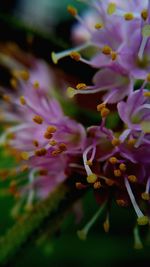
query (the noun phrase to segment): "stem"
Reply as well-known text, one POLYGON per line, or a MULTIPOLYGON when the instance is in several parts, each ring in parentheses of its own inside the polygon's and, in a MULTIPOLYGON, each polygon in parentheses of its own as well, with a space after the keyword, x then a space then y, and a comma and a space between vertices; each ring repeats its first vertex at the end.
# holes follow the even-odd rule
MULTIPOLYGON (((55 191, 51 193, 49 197, 43 201, 37 204, 34 209, 29 213, 23 216, 23 218, 19 221, 7 232, 5 236, 1 237, 0 242, 0 265, 2 266, 8 263, 8 261, 12 260, 13 256, 20 251, 23 245, 25 245, 32 236, 37 237, 37 233, 39 229, 43 229, 42 226, 48 221, 53 218, 57 217, 59 222, 59 212, 63 209, 65 213, 66 211, 65 207, 71 203, 81 196, 81 193, 69 191, 68 187, 64 185, 60 185, 55 191)), ((53 230, 56 230, 55 226, 53 230)))

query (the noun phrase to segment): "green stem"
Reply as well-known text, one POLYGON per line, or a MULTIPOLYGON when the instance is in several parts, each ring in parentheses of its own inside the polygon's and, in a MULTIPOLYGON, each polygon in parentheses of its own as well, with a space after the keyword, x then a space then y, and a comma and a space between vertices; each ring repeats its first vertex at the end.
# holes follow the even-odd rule
MULTIPOLYGON (((69 190, 66 185, 60 185, 54 192, 50 194, 50 196, 42 202, 38 203, 33 210, 29 213, 23 216, 23 218, 19 221, 7 232, 5 236, 0 239, 0 264, 7 264, 19 250, 22 246, 26 244, 32 236, 37 237, 39 228, 44 229, 45 225, 46 225, 46 221, 53 221, 56 216, 59 222, 59 212, 64 210, 65 213, 67 204, 69 206, 81 195, 77 191, 69 190)), ((54 232, 57 227, 53 227, 54 232)))

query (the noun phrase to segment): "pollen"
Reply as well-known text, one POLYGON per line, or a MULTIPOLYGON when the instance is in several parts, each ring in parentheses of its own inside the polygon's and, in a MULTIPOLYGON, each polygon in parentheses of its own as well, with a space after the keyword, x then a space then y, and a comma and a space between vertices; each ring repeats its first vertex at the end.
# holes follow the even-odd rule
POLYGON ((87 182, 93 184, 97 181, 97 175, 93 173, 87 176, 87 182))
POLYGON ((72 16, 76 16, 78 12, 77 13, 77 9, 72 6, 69 5, 67 8, 67 10, 72 16))
POLYGON ((122 207, 126 207, 127 205, 126 201, 122 199, 117 199, 116 201, 118 205, 122 207))
POLYGON ((109 162, 114 165, 114 164, 118 163, 118 159, 115 157, 111 157, 110 159, 109 157, 109 162))
POLYGON ((36 114, 33 118, 33 121, 38 124, 42 124, 43 122, 43 118, 41 116, 37 115, 36 114))
POLYGON ((124 15, 124 19, 127 21, 130 21, 134 19, 134 15, 131 13, 127 13, 124 15))
POLYGON ((126 165, 123 163, 122 162, 119 166, 119 169, 122 171, 126 171, 126 165))
POLYGON ((93 164, 91 160, 87 160, 86 163, 86 165, 90 166, 94 165, 93 164))
POLYGON ((17 80, 15 78, 11 78, 10 81, 10 85, 11 85, 13 89, 17 89, 17 80))
POLYGON ((33 84, 34 88, 37 89, 39 88, 39 82, 37 81, 36 80, 33 84))
POLYGON ((102 53, 106 55, 110 55, 112 51, 111 47, 107 45, 105 45, 102 49, 102 53))
POLYGON ((36 148, 37 147, 39 146, 39 142, 37 140, 33 140, 33 144, 36 148))
POLYGON ((130 146, 134 146, 136 142, 136 139, 132 138, 133 139, 129 139, 127 142, 128 145, 130 146))
POLYGON ((5 93, 2 97, 4 101, 9 103, 11 100, 10 96, 6 94, 5 93))
POLYGON ((116 177, 120 177, 122 174, 120 170, 121 169, 118 169, 114 170, 114 176, 116 177))
POLYGON ((27 104, 26 103, 25 97, 24 96, 20 96, 20 103, 23 105, 27 104))
POLYGON ((141 15, 142 19, 146 21, 148 17, 148 10, 147 9, 143 9, 141 13, 141 15))
POLYGON ((22 152, 21 153, 21 158, 24 160, 28 160, 29 158, 29 153, 24 151, 22 152))
POLYGON ((129 175, 128 178, 129 181, 133 183, 137 182, 137 177, 134 175, 129 175))
POLYGON ((99 30, 99 29, 103 28, 103 24, 101 23, 96 23, 95 25, 95 29, 99 30))
POLYGON ((98 189, 102 186, 101 185, 100 181, 96 181, 98 182, 95 182, 93 186, 95 190, 96 189, 98 189))
POLYGON ((55 126, 51 125, 47 127, 46 131, 52 134, 53 132, 54 134, 57 130, 57 128, 55 126))
POLYGON ((111 142, 113 146, 117 146, 120 145, 120 140, 117 138, 113 138, 113 140, 111 142))
POLYGON ((84 83, 80 83, 76 85, 76 89, 81 90, 82 90, 86 89, 87 85, 84 83))
POLYGON ((107 10, 107 14, 110 15, 114 14, 116 10, 116 4, 112 2, 108 4, 107 10))
POLYGON ((147 225, 149 222, 149 220, 147 216, 141 216, 143 217, 139 217, 137 220, 138 225, 142 225, 140 226, 147 225))
POLYGON ((142 199, 148 201, 150 200, 150 195, 148 193, 144 192, 141 194, 142 199))
POLYGON ((104 103, 100 103, 102 104, 97 105, 97 111, 100 111, 98 112, 102 111, 102 109, 106 107, 106 104, 104 103))
POLYGON ((143 95, 146 97, 150 97, 150 91, 146 91, 148 92, 144 92, 143 95))
POLYGON ((105 118, 109 115, 110 111, 108 108, 102 108, 101 113, 101 117, 104 118, 105 118))
POLYGON ((79 61, 81 57, 80 53, 76 52, 77 51, 73 51, 70 53, 70 57, 76 61, 78 62, 79 61))
POLYGON ((52 157, 53 156, 56 156, 60 154, 61 154, 62 150, 58 149, 54 150, 51 152, 52 157))
POLYGON ((47 131, 44 133, 44 138, 49 139, 51 139, 53 135, 51 135, 53 134, 47 131))
POLYGON ((35 151, 35 155, 41 157, 39 156, 43 156, 46 155, 47 151, 45 148, 41 148, 41 149, 35 151))
POLYGON ((57 143, 57 141, 53 139, 48 143, 52 146, 55 146, 57 143))
POLYGON ((113 61, 116 60, 117 57, 117 53, 114 51, 112 51, 111 54, 111 58, 113 61))
POLYGON ((59 146, 59 148, 62 152, 67 150, 67 148, 66 144, 62 143, 60 143, 59 146))

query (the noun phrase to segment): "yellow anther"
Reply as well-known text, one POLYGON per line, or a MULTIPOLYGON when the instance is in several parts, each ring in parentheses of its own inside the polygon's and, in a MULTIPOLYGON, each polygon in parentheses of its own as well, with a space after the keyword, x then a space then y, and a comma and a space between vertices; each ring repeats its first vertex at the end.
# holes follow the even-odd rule
POLYGON ((28 71, 24 70, 20 71, 20 76, 24 81, 28 81, 30 76, 28 71))
POLYGON ((52 134, 51 132, 46 131, 44 134, 44 138, 49 139, 51 139, 53 135, 52 134))
POLYGON ((111 47, 107 45, 105 45, 102 49, 102 53, 106 55, 110 55, 112 51, 111 47))
POLYGON ((53 139, 48 143, 52 146, 55 146, 57 143, 57 141, 53 139))
POLYGON ((118 169, 114 170, 114 176, 116 177, 120 177, 122 174, 120 170, 121 169, 118 169))
POLYGON ((67 10, 72 16, 76 16, 78 12, 77 13, 77 9, 72 6, 69 5, 67 8, 67 10))
POLYGON ((95 29, 99 29, 103 28, 103 24, 99 23, 96 23, 95 25, 95 29))
POLYGON ((23 151, 22 153, 21 151, 21 158, 24 160, 28 160, 29 158, 30 157, 28 152, 23 151))
POLYGON ((119 146, 120 144, 120 140, 118 138, 114 138, 111 142, 113 146, 119 146))
POLYGON ((130 21, 134 19, 134 15, 131 13, 127 13, 124 15, 124 19, 127 21, 130 21))
POLYGON ((37 81, 36 80, 33 84, 34 88, 37 89, 39 88, 39 82, 37 81))
POLYGON ((27 104, 26 103, 25 97, 24 96, 20 96, 20 103, 23 105, 27 104))
POLYGON ((101 187, 101 183, 98 181, 96 182, 95 182, 93 186, 94 188, 95 189, 99 189, 101 187))
POLYGON ((107 7, 107 14, 109 15, 113 15, 111 14, 115 13, 116 9, 116 4, 112 2, 110 2, 107 7))
POLYGON ((84 83, 80 83, 76 85, 76 89, 81 90, 82 90, 86 89, 87 85, 84 83))
POLYGON ((114 51, 112 51, 111 54, 111 58, 113 61, 116 60, 117 57, 117 53, 114 51))
POLYGON ((122 171, 126 171, 126 165, 123 163, 122 162, 119 166, 119 169, 122 171))
POLYGON ((9 95, 5 94, 2 96, 2 97, 4 101, 9 103, 11 99, 9 95))
POLYGON ((39 146, 39 142, 37 140, 33 140, 33 144, 36 148, 37 147, 39 146))
POLYGON ((47 127, 46 131, 50 133, 54 133, 58 130, 57 129, 55 126, 51 125, 47 127))
POLYGON ((67 145, 63 143, 60 143, 59 146, 59 148, 62 152, 67 150, 67 145))
POLYGON ((97 181, 97 175, 93 173, 87 176, 87 182, 93 184, 97 181))
POLYGON ((142 225, 140 226, 144 225, 147 225, 149 222, 149 220, 147 216, 141 216, 143 217, 139 217, 137 220, 138 225, 142 225))
POLYGON ((107 217, 103 224, 104 230, 107 234, 108 233, 110 228, 109 219, 107 217))
POLYGON ((114 165, 114 164, 118 163, 118 159, 115 157, 111 157, 110 159, 109 157, 109 162, 114 165))
POLYGON ((62 154, 62 150, 58 149, 57 149, 51 152, 52 157, 53 156, 56 156, 60 154, 61 152, 62 154))
POLYGON ((36 151, 35 150, 35 155, 41 157, 39 156, 43 156, 46 155, 47 151, 45 148, 42 148, 40 149, 36 151))
POLYGON ((92 161, 88 160, 87 162, 86 160, 86 165, 91 166, 93 165, 92 161))
POLYGON ((81 57, 80 53, 76 52, 77 51, 73 51, 70 53, 70 57, 76 61, 79 61, 81 57))
POLYGON ((10 81, 10 85, 11 85, 13 89, 17 89, 17 80, 15 78, 11 78, 10 81))
POLYGON ((137 177, 134 175, 129 175, 128 178, 129 181, 133 183, 137 182, 137 177))
POLYGON ((134 146, 136 142, 136 139, 132 138, 133 139, 129 139, 127 142, 128 145, 130 146, 134 146))
POLYGON ((122 207, 126 207, 127 205, 126 201, 122 199, 117 199, 116 201, 118 205, 122 207))
POLYGON ((150 73, 149 73, 146 78, 147 82, 150 82, 150 73))
POLYGON ((106 104, 104 103, 100 103, 102 104, 97 105, 97 111, 100 111, 98 112, 102 111, 102 109, 106 107, 106 104))
POLYGON ((143 95, 146 97, 150 97, 150 91, 146 91, 148 92, 144 92, 143 95))
POLYGON ((41 116, 37 115, 36 114, 33 118, 33 121, 38 124, 42 124, 43 122, 43 118, 41 116))
POLYGON ((141 195, 142 199, 148 201, 150 200, 150 194, 145 192, 144 191, 141 195))
POLYGON ((148 16, 148 10, 147 9, 143 9, 141 13, 141 16, 143 20, 147 20, 148 16))
POLYGON ((103 108, 101 111, 101 117, 103 118, 107 117, 110 112, 111 111, 107 108, 103 108))

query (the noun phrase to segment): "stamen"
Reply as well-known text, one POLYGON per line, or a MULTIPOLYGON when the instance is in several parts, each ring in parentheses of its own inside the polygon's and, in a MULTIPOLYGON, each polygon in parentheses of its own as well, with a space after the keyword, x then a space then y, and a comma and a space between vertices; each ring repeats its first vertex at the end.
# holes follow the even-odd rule
POLYGON ((87 147, 83 154, 83 161, 84 165, 87 175, 88 176, 93 175, 93 173, 90 168, 88 164, 87 165, 88 158, 87 160, 87 156, 90 150, 93 150, 95 146, 91 145, 92 146, 87 147))
POLYGON ((106 107, 106 103, 104 102, 98 105, 97 106, 97 111, 101 112, 102 110, 102 109, 106 107))
POLYGON ((28 160, 30 156, 31 155, 27 152, 23 151, 22 153, 21 151, 21 158, 24 160, 28 160))
POLYGON ((11 78, 10 80, 10 84, 12 87, 12 88, 16 90, 17 88, 17 80, 15 78, 11 78))
POLYGON ((118 159, 115 157, 111 157, 110 159, 109 157, 109 162, 114 165, 114 164, 118 163, 118 159))
POLYGON ((122 174, 120 170, 121 169, 115 169, 114 172, 114 176, 116 177, 120 177, 122 174))
POLYGON ((35 150, 35 155, 40 157, 46 155, 47 151, 45 148, 42 148, 40 149, 36 151, 35 150))
POLYGON ((82 240, 86 240, 87 236, 88 233, 91 228, 98 218, 102 212, 105 206, 105 204, 102 204, 104 205, 99 208, 99 209, 94 215, 91 219, 84 227, 82 230, 78 230, 77 233, 78 237, 82 240))
POLYGON ((110 111, 108 108, 103 108, 100 113, 101 113, 101 117, 104 118, 105 118, 109 115, 110 111))
POLYGON ((136 183, 137 181, 137 177, 134 175, 130 175, 129 174, 128 179, 131 183, 136 183))
POLYGON ((9 103, 11 101, 11 97, 8 95, 4 94, 2 97, 4 101, 9 103))
POLYGON ((76 89, 79 90, 83 90, 87 88, 87 85, 84 83, 80 83, 76 85, 76 89))
POLYGON ((95 25, 95 29, 97 29, 98 30, 103 28, 103 24, 101 23, 96 23, 95 25))
POLYGON ((41 116, 37 115, 36 114, 33 118, 33 121, 38 124, 42 124, 43 122, 43 118, 41 116))
POLYGON ((94 184, 97 180, 97 175, 95 173, 91 173, 91 174, 87 176, 87 182, 91 184, 94 184))
POLYGON ((55 146, 57 143, 57 141, 53 139, 48 143, 52 146, 55 146))
POLYGON ((125 15, 124 13, 124 18, 126 21, 130 21, 134 19, 134 15, 131 13, 126 13, 125 15))
POLYGON ((133 194, 129 183, 127 178, 125 178, 125 185, 130 198, 131 202, 138 217, 137 219, 137 223, 140 225, 144 225, 148 224, 149 221, 147 216, 144 216, 144 215, 137 204, 135 198, 133 194))
POLYGON ((20 103, 23 105, 27 104, 26 103, 25 97, 24 96, 20 96, 20 103))
POLYGON ((95 190, 101 188, 101 184, 100 181, 96 181, 98 182, 95 182, 93 186, 95 190))
POLYGON ((54 133, 58 130, 57 129, 55 126, 51 125, 47 127, 46 131, 50 133, 54 133))
POLYGON ((119 166, 119 169, 122 171, 126 171, 126 165, 123 163, 122 162, 119 166))
POLYGON ((109 217, 109 213, 107 213, 106 218, 103 224, 104 230, 107 234, 108 233, 110 228, 109 217))
POLYGON ((38 81, 35 81, 33 84, 34 88, 36 89, 40 88, 38 87, 40 86, 38 81))
POLYGON ((36 148, 37 147, 39 146, 39 142, 37 140, 33 140, 33 144, 36 148))
POLYGON ((72 16, 76 16, 77 14, 78 13, 76 8, 72 6, 69 5, 67 8, 67 10, 72 16))
POLYGON ((140 250, 138 249, 142 249, 143 248, 143 244, 142 243, 139 235, 139 231, 138 226, 135 226, 133 231, 134 237, 134 248, 140 250))
POLYGON ((116 60, 117 57, 117 53, 114 51, 112 51, 111 54, 111 58, 113 61, 116 60))
POLYGON ((111 142, 113 146, 119 146, 120 144, 120 140, 117 138, 113 138, 113 140, 111 142))
POLYGON ((150 177, 149 177, 146 184, 146 188, 144 193, 141 194, 143 195, 141 195, 143 200, 148 200, 146 201, 150 200, 150 196, 149 192, 150 188, 150 177))
POLYGON ((107 45, 105 45, 102 49, 102 53, 106 55, 110 55, 112 51, 111 47, 107 45))
POLYGON ((147 9, 143 9, 141 13, 141 16, 144 21, 146 21, 148 17, 148 10, 147 9))
POLYGON ((110 2, 107 7, 107 14, 110 15, 114 14, 116 10, 116 4, 112 2, 110 2))
POLYGON ((74 60, 78 62, 79 61, 80 61, 81 56, 79 52, 73 51, 70 53, 70 57, 74 60))

